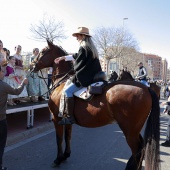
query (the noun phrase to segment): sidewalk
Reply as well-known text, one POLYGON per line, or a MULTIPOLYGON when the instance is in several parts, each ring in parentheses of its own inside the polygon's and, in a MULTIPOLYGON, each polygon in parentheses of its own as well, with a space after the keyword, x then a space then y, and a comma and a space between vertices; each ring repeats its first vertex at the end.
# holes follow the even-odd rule
MULTIPOLYGON (((9 114, 7 114, 8 132, 7 142, 7 146, 9 146, 21 141, 27 139, 36 135, 44 132, 54 128, 53 122, 48 120, 50 120, 50 113, 48 107, 44 107, 46 108, 35 109, 34 112, 34 127, 30 128, 32 129, 27 129, 27 111, 20 112, 9 114)), ((28 105, 41 104, 46 102, 47 103, 49 101, 45 101, 36 103, 32 103, 28 101, 27 102, 19 104, 16 106, 11 106, 7 108, 10 109, 12 108, 10 107, 21 107, 24 105, 28 105)))

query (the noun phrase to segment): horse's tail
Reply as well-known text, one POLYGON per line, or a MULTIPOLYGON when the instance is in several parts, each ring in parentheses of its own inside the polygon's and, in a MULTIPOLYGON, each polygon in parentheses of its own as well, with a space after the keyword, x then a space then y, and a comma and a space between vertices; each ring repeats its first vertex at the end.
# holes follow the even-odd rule
POLYGON ((152 99, 152 108, 149 116, 147 122, 144 135, 145 155, 145 169, 148 170, 160 170, 160 164, 159 149, 160 131, 160 109, 158 96, 156 94, 153 90, 149 88, 149 91, 151 95, 152 99))

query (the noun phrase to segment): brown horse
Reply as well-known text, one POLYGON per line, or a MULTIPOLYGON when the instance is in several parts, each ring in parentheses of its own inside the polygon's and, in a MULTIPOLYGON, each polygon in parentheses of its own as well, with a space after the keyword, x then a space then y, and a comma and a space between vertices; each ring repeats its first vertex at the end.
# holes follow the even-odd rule
MULTIPOLYGON (((131 75, 129 71, 125 70, 121 70, 120 74, 118 78, 118 80, 124 80, 128 81, 126 80, 131 81, 135 80, 132 75, 131 75)), ((160 93, 161 87, 159 85, 158 86, 156 82, 149 82, 150 87, 157 95, 160 100, 160 93)))
MULTIPOLYGON (((126 166, 126 170, 137 170, 141 169, 142 165, 142 161, 145 156, 145 170, 160 170, 159 161, 159 141, 160 137, 159 122, 160 111, 159 102, 157 95, 149 88, 145 86, 138 82, 132 81, 116 81, 109 84, 103 89, 103 94, 94 96, 90 101, 86 101, 82 99, 75 97, 75 105, 74 114, 77 124, 84 127, 92 127, 94 128, 106 125, 116 121, 123 132, 126 138, 127 143, 132 151, 132 155, 129 160, 126 166), (140 133, 142 128, 147 120, 147 124, 145 130, 144 140, 140 133)), ((56 136, 58 153, 53 165, 57 166, 67 159, 71 153, 70 143, 72 130, 72 125, 58 125, 58 121, 62 119, 58 117, 59 109, 60 97, 64 86, 64 82, 62 82, 62 78, 65 74, 69 73, 72 68, 72 62, 68 61, 62 61, 58 64, 54 64, 54 59, 67 54, 61 47, 59 47, 48 41, 48 47, 44 48, 40 53, 37 58, 35 66, 34 71, 49 67, 53 67, 53 77, 54 87, 56 87, 52 92, 49 101, 49 108, 53 115, 53 121, 55 126, 56 132, 56 136), (66 143, 64 153, 63 150, 62 143, 63 141, 63 135, 66 143)))

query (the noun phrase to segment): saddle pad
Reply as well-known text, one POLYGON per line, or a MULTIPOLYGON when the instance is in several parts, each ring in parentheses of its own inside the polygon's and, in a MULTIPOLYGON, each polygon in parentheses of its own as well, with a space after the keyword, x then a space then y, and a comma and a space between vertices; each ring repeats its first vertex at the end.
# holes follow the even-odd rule
MULTIPOLYGON (((85 100, 91 97, 91 93, 90 95, 87 87, 84 87, 74 93, 74 97, 75 95, 77 97, 85 100)), ((103 82, 98 82, 91 84, 91 86, 99 86, 103 85, 103 82)))

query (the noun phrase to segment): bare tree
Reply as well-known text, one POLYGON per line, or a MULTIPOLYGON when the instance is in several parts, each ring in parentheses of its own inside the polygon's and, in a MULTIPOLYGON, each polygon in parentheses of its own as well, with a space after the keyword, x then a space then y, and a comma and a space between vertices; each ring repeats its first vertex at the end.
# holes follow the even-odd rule
MULTIPOLYGON (((112 27, 109 28, 101 27, 94 31, 94 40, 99 51, 99 55, 104 58, 107 62, 107 65, 108 67, 109 65, 111 59, 118 58, 119 64, 120 67, 120 60, 124 51, 129 48, 132 49, 137 49, 138 46, 136 41, 132 35, 128 31, 121 27, 118 28, 112 27)), ((107 72, 108 74, 108 68, 107 66, 107 72)))
POLYGON ((64 34, 64 26, 63 22, 59 21, 57 22, 54 17, 49 17, 46 15, 44 15, 42 20, 40 20, 38 24, 31 24, 30 28, 30 32, 32 33, 31 37, 35 40, 40 41, 46 41, 47 39, 52 42, 56 41, 59 42, 63 39, 67 38, 66 37, 64 34))
POLYGON ((140 53, 134 49, 132 48, 126 48, 122 53, 120 58, 120 62, 121 68, 126 68, 132 73, 134 74, 132 75, 136 74, 137 71, 138 73, 138 65, 137 67, 138 62, 140 62, 142 58, 142 57, 141 53, 140 53))

